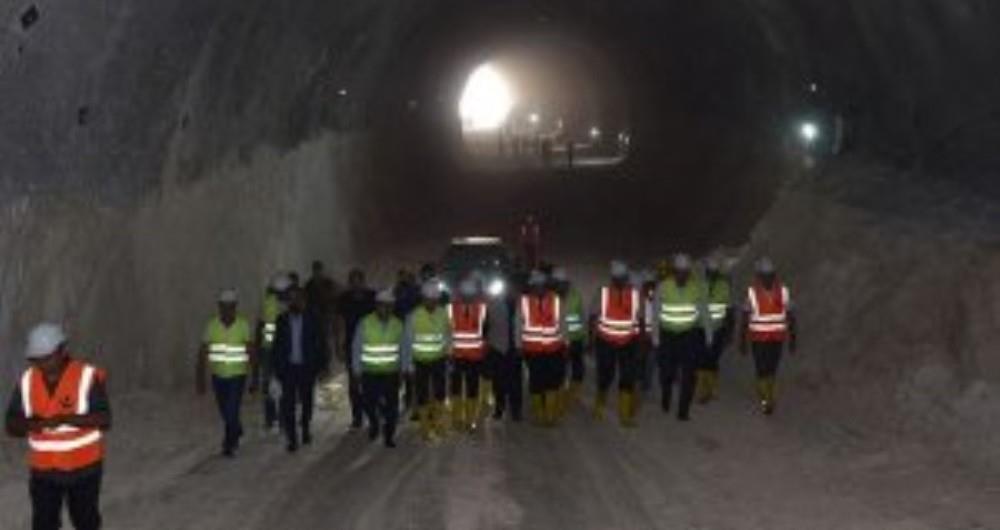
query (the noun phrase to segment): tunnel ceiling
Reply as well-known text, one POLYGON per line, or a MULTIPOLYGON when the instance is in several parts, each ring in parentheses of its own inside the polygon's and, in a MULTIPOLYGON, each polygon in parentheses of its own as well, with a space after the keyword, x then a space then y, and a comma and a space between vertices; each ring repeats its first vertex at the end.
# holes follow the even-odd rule
POLYGON ((640 160, 662 161, 665 145, 687 153, 711 141, 764 146, 802 102, 802 86, 814 80, 821 85, 828 105, 846 114, 857 131, 859 149, 900 166, 989 186, 1000 162, 992 147, 999 133, 995 97, 1000 81, 995 65, 1000 55, 1000 39, 995 38, 999 6, 986 0, 928 0, 903 3, 747 0, 719 3, 684 1, 387 1, 381 2, 300 0, 295 2, 159 0, 70 3, 42 1, 8 2, 2 10, 8 29, 0 39, 0 95, 3 99, 3 185, 12 193, 29 189, 70 189, 118 199, 158 188, 166 179, 183 183, 206 175, 220 159, 239 156, 260 143, 286 149, 325 129, 365 132, 392 120, 410 86, 434 98, 432 76, 453 81, 472 62, 526 31, 563 33, 601 48, 620 66, 633 108, 640 160))

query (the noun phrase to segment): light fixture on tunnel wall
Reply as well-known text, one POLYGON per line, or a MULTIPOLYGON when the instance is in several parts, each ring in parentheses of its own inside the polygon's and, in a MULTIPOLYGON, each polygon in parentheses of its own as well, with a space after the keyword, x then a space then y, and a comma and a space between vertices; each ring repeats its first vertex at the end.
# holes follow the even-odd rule
POLYGON ((501 128, 507 120, 515 102, 514 94, 510 84, 497 67, 489 63, 484 63, 476 68, 469 76, 459 102, 459 114, 464 132, 480 132, 495 131, 501 128))
POLYGON ((601 131, 599 127, 595 126, 594 126, 590 128, 589 134, 591 139, 596 141, 597 140, 601 137, 601 131))
POLYGON ((821 132, 818 125, 814 122, 810 121, 805 121, 800 124, 799 131, 799 135, 806 144, 811 144, 819 139, 821 132))
POLYGON ((345 88, 340 88, 337 93, 339 97, 346 97, 348 94, 348 90, 345 88))
POLYGON ((529 120, 531 124, 535 125, 539 124, 540 120, 540 116, 536 111, 535 113, 531 113, 529 116, 529 120))

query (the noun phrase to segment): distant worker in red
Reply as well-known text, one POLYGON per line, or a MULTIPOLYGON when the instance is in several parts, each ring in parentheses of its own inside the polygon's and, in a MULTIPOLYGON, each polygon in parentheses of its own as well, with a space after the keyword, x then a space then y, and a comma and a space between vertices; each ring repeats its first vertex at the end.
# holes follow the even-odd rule
POLYGON ((480 409, 480 377, 482 373, 486 354, 485 328, 487 315, 487 304, 480 292, 477 282, 471 279, 466 279, 460 283, 458 295, 446 308, 452 324, 452 368, 450 384, 452 404, 452 419, 456 431, 475 431, 480 409))
POLYGON ((524 266, 530 269, 538 268, 540 254, 539 250, 541 235, 539 223, 533 215, 529 214, 525 218, 520 228, 520 241, 523 254, 524 266))
POLYGON ((786 342, 791 353, 795 354, 797 347, 795 319, 789 289, 779 279, 773 262, 767 258, 761 258, 756 265, 756 278, 749 288, 744 314, 740 346, 741 354, 746 355, 749 344, 755 362, 757 381, 756 388, 762 411, 766 415, 772 415, 775 409, 776 389, 776 376, 786 342))
POLYGON ((603 418, 609 390, 617 373, 619 390, 618 405, 620 422, 625 426, 634 426, 637 405, 635 392, 639 366, 639 349, 643 304, 640 286, 635 286, 630 281, 629 270, 625 262, 615 261, 611 264, 611 282, 599 289, 591 306, 595 330, 595 349, 597 361, 597 392, 593 415, 599 419, 603 418))
POLYGON ((6 430, 11 436, 28 439, 30 475, 29 488, 32 505, 32 529, 37 530, 56 530, 60 528, 62 505, 67 502, 71 522, 77 530, 98 530, 101 526, 99 504, 104 452, 104 434, 111 428, 111 412, 106 390, 106 377, 104 371, 89 364, 72 358, 67 348, 67 338, 61 326, 44 323, 34 328, 29 337, 25 355, 30 365, 23 373, 12 395, 6 416, 6 430))

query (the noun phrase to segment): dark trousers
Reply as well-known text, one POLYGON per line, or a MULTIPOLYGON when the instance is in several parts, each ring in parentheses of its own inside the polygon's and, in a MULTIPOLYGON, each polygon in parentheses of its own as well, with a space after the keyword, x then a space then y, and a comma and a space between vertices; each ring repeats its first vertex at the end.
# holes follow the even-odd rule
POLYGON ((509 408, 511 416, 515 421, 520 420, 522 416, 523 388, 523 362, 519 352, 512 351, 504 353, 496 352, 497 360, 494 384, 494 394, 496 406, 496 415, 501 416, 509 408))
POLYGON ((680 388, 678 416, 684 418, 688 416, 695 389, 695 377, 696 363, 699 356, 703 354, 704 346, 704 331, 700 328, 696 328, 681 333, 661 332, 661 344, 659 354, 660 379, 662 395, 662 405, 665 411, 670 409, 673 382, 679 377, 680 388))
POLYGON ((584 350, 584 345, 583 340, 575 340, 570 342, 568 360, 570 367, 569 373, 572 382, 581 383, 583 382, 585 375, 584 350))
POLYGON ((637 364, 638 380, 643 392, 651 390, 653 386, 654 378, 654 372, 656 371, 657 361, 656 359, 657 355, 656 350, 652 347, 651 343, 643 342, 639 347, 637 364))
POLYGON ((402 376, 403 396, 404 409, 413 409, 415 402, 414 379, 412 374, 405 374, 402 376))
POLYGON ((721 328, 714 331, 712 344, 707 348, 704 355, 699 358, 698 369, 715 372, 719 372, 720 360, 727 345, 725 338, 729 335, 729 331, 721 328))
POLYGON ((623 346, 617 346, 598 339, 595 344, 597 360, 597 387, 600 392, 607 392, 613 383, 617 372, 620 391, 631 391, 635 389, 635 385, 638 375, 639 360, 637 343, 633 341, 623 346))
POLYGON ((479 380, 482 372, 484 361, 478 361, 463 359, 456 359, 453 363, 453 368, 450 379, 451 396, 455 397, 459 397, 463 395, 463 382, 464 384, 464 395, 468 398, 478 398, 479 392, 479 380))
POLYGON ((529 393, 534 395, 559 389, 564 379, 563 371, 564 367, 563 354, 546 354, 544 355, 536 355, 525 358, 529 372, 529 393))
POLYGON ((415 362, 415 381, 414 381, 417 405, 422 406, 428 404, 432 396, 435 401, 443 402, 445 400, 447 393, 445 384, 447 367, 445 358, 430 362, 415 362))
POLYGON ((752 342, 751 346, 756 368, 756 373, 758 378, 772 378, 776 376, 780 363, 784 346, 784 342, 752 342))
POLYGON ((397 372, 388 374, 361 374, 361 384, 363 391, 365 412, 368 418, 370 429, 377 433, 381 430, 386 441, 392 441, 394 437, 398 420, 399 410, 399 398, 400 376, 397 372))
POLYGON ((259 374, 258 387, 263 397, 263 409, 265 425, 269 430, 278 420, 278 407, 276 397, 271 394, 270 389, 270 384, 274 375, 273 369, 272 348, 261 348, 259 355, 259 374))
POLYGON ((352 427, 358 428, 362 426, 364 414, 364 401, 361 388, 361 382, 359 374, 355 374, 351 366, 349 361, 347 370, 348 380, 348 394, 352 417, 352 427))
POLYGON ((314 406, 314 394, 316 382, 316 376, 314 372, 303 366, 289 366, 286 373, 282 375, 282 390, 280 399, 281 421, 289 442, 298 443, 298 431, 297 427, 301 427, 303 438, 309 435, 314 406), (300 423, 296 424, 296 410, 301 405, 300 423))
POLYGON ((247 376, 242 376, 223 378, 212 375, 213 388, 220 414, 224 424, 224 435, 222 446, 224 451, 231 452, 237 448, 243 432, 240 416, 240 410, 247 376))
POLYGON ((102 476, 102 471, 98 469, 66 482, 49 477, 32 475, 29 481, 29 489, 32 506, 32 530, 58 530, 61 526, 61 513, 64 500, 67 504, 71 523, 78 530, 98 530, 103 522, 99 510, 99 501, 102 476))

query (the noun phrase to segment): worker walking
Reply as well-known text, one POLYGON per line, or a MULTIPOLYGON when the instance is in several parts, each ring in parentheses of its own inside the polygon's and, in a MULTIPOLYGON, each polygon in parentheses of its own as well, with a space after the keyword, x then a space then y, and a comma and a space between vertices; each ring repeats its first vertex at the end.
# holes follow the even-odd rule
POLYGON ((102 525, 99 502, 103 470, 104 436, 111 426, 111 411, 106 389, 106 376, 103 370, 72 357, 67 347, 67 337, 60 326, 44 322, 30 332, 25 353, 29 366, 22 374, 11 396, 6 417, 6 432, 13 437, 27 438, 29 449, 28 461, 30 468, 29 489, 32 506, 32 529, 37 530, 58 530, 61 526, 62 505, 66 502, 73 527, 79 530, 98 530, 102 525))
POLYGON ((564 371, 568 376, 568 395, 564 398, 565 403, 577 400, 584 380, 585 372, 584 353, 587 336, 586 317, 580 293, 570 281, 567 271, 560 267, 553 270, 553 279, 556 290, 561 299, 565 315, 566 334, 569 344, 567 354, 565 358, 566 367, 564 371))
POLYGON ((278 419, 277 402, 280 386, 274 376, 272 351, 277 320, 284 308, 285 299, 285 291, 290 287, 290 282, 285 274, 277 274, 271 280, 266 290, 256 328, 256 341, 258 356, 257 370, 253 373, 253 379, 258 385, 261 390, 264 412, 264 426, 267 431, 272 431, 278 419))
POLYGON ((368 418, 369 428, 368 433, 370 441, 375 441, 382 434, 386 448, 396 448, 395 435, 399 412, 399 394, 401 373, 412 371, 412 363, 404 343, 404 327, 402 321, 393 315, 394 293, 387 288, 376 295, 376 310, 362 319, 352 345, 352 371, 360 376, 360 387, 363 393, 365 412, 368 418))
MULTIPOLYGON (((205 382, 206 366, 210 366, 212 384, 218 408, 224 424, 224 435, 222 443, 222 454, 227 457, 233 457, 243 434, 240 412, 247 376, 255 362, 251 331, 247 319, 237 313, 238 292, 234 289, 225 289, 218 296, 218 314, 210 320, 205 329, 197 364, 196 382, 198 394, 204 394, 206 386, 205 382)), ((254 392, 256 385, 251 379, 249 391, 254 392)))
POLYGON ((604 416, 608 393, 617 373, 619 386, 618 408, 620 422, 627 427, 634 426, 637 407, 636 392, 639 364, 639 345, 642 305, 640 288, 631 284, 627 264, 616 260, 611 265, 611 282, 599 290, 593 305, 593 318, 596 330, 595 349, 597 360, 597 391, 593 415, 600 420, 604 416))
POLYGON ((458 295, 447 307, 452 329, 452 368, 450 385, 451 389, 452 417, 454 428, 460 431, 474 431, 479 417, 480 401, 480 378, 483 372, 486 351, 485 332, 487 305, 481 295, 477 284, 470 278, 460 283, 458 295))
POLYGON ((735 317, 731 301, 731 289, 729 280, 722 271, 721 262, 713 256, 705 261, 705 288, 712 329, 712 337, 706 353, 700 360, 697 377, 697 386, 698 401, 703 404, 718 398, 720 359, 725 349, 731 341, 735 317))
POLYGON ((441 291, 437 281, 431 281, 424 284, 422 288, 423 301, 410 315, 406 321, 404 345, 412 355, 414 366, 414 382, 421 433, 426 441, 446 433, 446 397, 447 359, 451 352, 452 345, 451 326, 446 310, 441 306, 441 291))
POLYGON ((672 274, 660 284, 654 300, 654 306, 658 312, 660 324, 654 329, 653 342, 658 351, 662 397, 661 405, 664 412, 670 412, 673 381, 680 376, 680 392, 677 419, 687 422, 695 388, 695 376, 696 364, 705 351, 708 336, 705 331, 711 329, 710 318, 704 294, 704 286, 693 276, 691 258, 684 254, 678 254, 673 261, 672 274))
POLYGON ((749 288, 744 314, 740 346, 741 354, 746 355, 748 343, 755 361, 757 381, 756 388, 762 412, 767 415, 773 414, 775 407, 777 373, 786 342, 790 353, 794 354, 797 349, 796 324, 789 289, 779 280, 773 262, 767 258, 761 258, 756 265, 756 278, 749 288))
POLYGON ((282 424, 286 435, 288 452, 296 452, 300 442, 308 446, 312 440, 310 428, 314 405, 314 396, 317 379, 325 367, 328 356, 322 316, 306 310, 305 294, 302 288, 293 287, 288 290, 288 309, 278 317, 274 346, 274 371, 281 385, 280 407, 282 424), (296 409, 301 407, 300 419, 296 423, 296 409))
POLYGON ((562 374, 563 360, 566 346, 565 324, 559 295, 547 288, 547 277, 540 271, 536 270, 531 273, 528 282, 528 291, 521 296, 515 319, 515 337, 518 348, 522 352, 529 371, 529 390, 533 415, 538 424, 553 426, 557 421, 558 393, 563 378, 562 374))
POLYGON ((515 297, 512 289, 507 289, 501 296, 491 299, 487 309, 487 326, 486 333, 489 350, 487 360, 493 364, 495 406, 492 419, 499 420, 509 411, 511 419, 515 422, 520 422, 522 417, 523 379, 523 363, 521 352, 517 349, 513 334, 513 325, 515 297))
POLYGON ((363 399, 360 389, 360 376, 351 369, 355 364, 351 356, 353 352, 352 347, 358 325, 363 318, 375 310, 375 291, 367 287, 364 271, 356 268, 350 271, 348 277, 348 290, 341 294, 337 303, 337 312, 338 316, 337 335, 341 340, 338 351, 347 371, 348 379, 348 394, 352 417, 350 428, 353 432, 362 427, 364 414, 363 407, 363 399))

